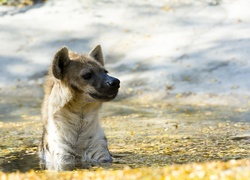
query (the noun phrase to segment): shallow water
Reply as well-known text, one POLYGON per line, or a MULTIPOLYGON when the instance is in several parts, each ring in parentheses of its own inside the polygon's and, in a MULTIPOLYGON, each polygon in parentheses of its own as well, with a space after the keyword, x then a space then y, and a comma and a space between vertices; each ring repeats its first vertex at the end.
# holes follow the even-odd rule
MULTIPOLYGON (((173 164, 183 164, 193 162, 203 162, 215 160, 226 161, 233 159, 241 159, 250 157, 250 123, 249 116, 250 110, 237 107, 207 106, 193 106, 168 104, 163 102, 152 104, 153 103, 138 104, 130 102, 116 102, 106 103, 103 107, 100 116, 102 125, 108 138, 109 148, 114 159, 113 163, 108 169, 120 169, 128 166, 132 168, 148 166, 161 166, 173 164)), ((17 171, 26 172, 32 169, 39 170, 37 152, 37 146, 41 137, 42 125, 40 118, 40 106, 41 100, 31 98, 22 101, 22 106, 18 105, 18 100, 14 99, 1 108, 0 139, 0 170, 6 172, 12 172, 17 171)), ((97 170, 95 168, 90 170, 97 170)))

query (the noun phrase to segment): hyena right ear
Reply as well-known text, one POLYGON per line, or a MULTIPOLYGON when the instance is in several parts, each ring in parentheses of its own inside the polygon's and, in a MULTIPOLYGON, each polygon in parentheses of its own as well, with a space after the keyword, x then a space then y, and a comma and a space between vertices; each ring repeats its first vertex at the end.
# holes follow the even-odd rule
POLYGON ((55 78, 60 79, 62 79, 63 75, 63 71, 67 62, 70 60, 68 55, 68 51, 67 47, 64 47, 61 49, 55 54, 54 59, 52 65, 52 72, 55 78))
POLYGON ((98 61, 103 67, 104 65, 104 60, 101 46, 99 45, 96 46, 96 47, 92 49, 89 53, 89 56, 93 57, 96 61, 98 61))

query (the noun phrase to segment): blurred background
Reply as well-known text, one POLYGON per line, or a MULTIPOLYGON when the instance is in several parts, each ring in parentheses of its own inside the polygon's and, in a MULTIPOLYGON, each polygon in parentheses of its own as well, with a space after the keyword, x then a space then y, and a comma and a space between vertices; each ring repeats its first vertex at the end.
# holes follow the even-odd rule
POLYGON ((97 44, 101 44, 106 60, 106 66, 111 75, 118 77, 122 82, 120 94, 116 99, 120 101, 155 102, 179 103, 197 105, 210 105, 249 106, 250 70, 249 52, 250 42, 250 10, 250 1, 242 0, 162 0, 158 1, 148 0, 140 0, 136 1, 128 0, 115 1, 111 0, 49 0, 45 1, 39 0, 0 0, 0 68, 0 103, 1 119, 4 119, 6 114, 10 115, 14 118, 26 109, 32 114, 40 113, 38 109, 42 100, 42 84, 49 65, 56 51, 63 46, 67 46, 74 51, 86 53, 97 44))

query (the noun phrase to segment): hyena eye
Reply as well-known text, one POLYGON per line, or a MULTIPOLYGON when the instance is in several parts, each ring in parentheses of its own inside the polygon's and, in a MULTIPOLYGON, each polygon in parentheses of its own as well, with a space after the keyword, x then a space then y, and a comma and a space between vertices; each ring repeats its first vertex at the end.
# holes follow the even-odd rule
POLYGON ((92 78, 92 73, 87 73, 83 75, 83 78, 86 80, 88 80, 92 78))

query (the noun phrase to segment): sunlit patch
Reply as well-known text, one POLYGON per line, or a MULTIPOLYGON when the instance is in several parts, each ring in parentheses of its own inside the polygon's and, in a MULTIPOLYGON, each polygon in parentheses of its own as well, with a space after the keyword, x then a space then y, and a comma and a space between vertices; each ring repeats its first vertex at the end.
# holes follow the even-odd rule
MULTIPOLYGON (((236 168, 243 168, 249 166, 250 160, 238 160, 249 158, 250 152, 249 145, 250 137, 247 133, 250 128, 250 123, 244 120, 242 114, 247 113, 247 109, 243 111, 235 109, 234 114, 230 108, 224 107, 198 107, 163 104, 134 104, 126 102, 113 102, 103 107, 101 115, 101 122, 107 136, 111 153, 113 157, 113 162, 111 166, 103 169, 98 167, 92 168, 88 170, 77 170, 70 173, 59 173, 59 176, 67 177, 74 174, 81 178, 84 172, 84 177, 92 176, 99 177, 117 177, 117 171, 125 177, 133 173, 135 178, 149 176, 148 171, 162 174, 162 176, 173 177, 172 171, 175 170, 177 177, 184 177, 188 175, 196 177, 209 177, 209 173, 222 173, 224 169, 228 169, 230 177, 242 177, 249 172, 245 168, 243 173, 238 172, 236 168), (146 166, 150 169, 141 168, 146 166), (183 164, 181 165, 172 165, 174 164, 183 164), (212 163, 209 161, 217 161, 212 163)), ((1 171, 8 172, 13 172, 17 170, 23 172, 27 172, 31 170, 37 170, 39 176, 48 176, 43 171, 39 171, 37 151, 37 145, 40 138, 42 125, 38 117, 34 116, 22 115, 30 122, 8 123, 0 123, 0 131, 1 135, 0 163, 1 171)), ((30 172, 31 176, 36 176, 34 173, 30 172)))

